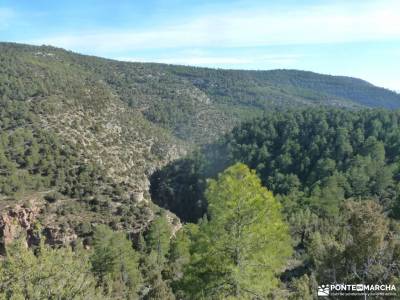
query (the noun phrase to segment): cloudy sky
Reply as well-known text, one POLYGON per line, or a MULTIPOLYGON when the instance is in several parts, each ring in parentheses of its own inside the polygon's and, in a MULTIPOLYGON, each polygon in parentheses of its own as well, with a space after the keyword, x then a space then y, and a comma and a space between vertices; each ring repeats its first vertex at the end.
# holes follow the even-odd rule
POLYGON ((49 44, 82 53, 129 61, 145 61, 235 69, 275 69, 280 68, 309 70, 328 74, 354 76, 394 90, 400 90, 400 0, 282 0, 278 1, 260 0, 239 1, 233 0, 140 0, 96 0, 68 0, 63 1, 41 0, 0 0, 0 40, 34 44, 49 44))

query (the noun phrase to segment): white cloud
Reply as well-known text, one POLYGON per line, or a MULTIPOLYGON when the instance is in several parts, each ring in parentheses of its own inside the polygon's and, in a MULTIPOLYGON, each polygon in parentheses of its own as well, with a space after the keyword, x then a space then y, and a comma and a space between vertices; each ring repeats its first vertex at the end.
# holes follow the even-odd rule
POLYGON ((117 52, 123 50, 135 50, 169 48, 233 47, 251 47, 288 44, 303 44, 366 41, 375 41, 400 38, 400 1, 389 0, 380 1, 332 2, 323 5, 304 7, 300 8, 296 6, 285 11, 261 7, 229 12, 217 12, 212 14, 197 16, 190 20, 182 21, 173 25, 165 25, 161 27, 141 30, 117 30, 111 29, 100 32, 87 32, 63 34, 38 39, 30 42, 37 44, 50 44, 70 49, 93 52, 94 48, 97 53, 110 52, 117 52))

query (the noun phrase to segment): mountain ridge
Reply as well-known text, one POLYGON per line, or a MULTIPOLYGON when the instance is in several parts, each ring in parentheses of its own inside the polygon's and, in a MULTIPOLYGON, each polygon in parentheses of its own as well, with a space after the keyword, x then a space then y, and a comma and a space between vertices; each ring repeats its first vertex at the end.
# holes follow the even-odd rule
MULTIPOLYGON (((331 261, 330 248, 320 251, 312 246, 332 242, 341 249, 340 261, 347 259, 347 250, 359 251, 358 241, 349 245, 345 242, 361 235, 364 250, 371 244, 363 238, 369 231, 383 232, 381 242, 397 235, 398 230, 389 231, 388 218, 400 216, 398 201, 400 111, 388 111, 384 109, 398 107, 400 96, 357 79, 290 70, 256 71, 221 70, 157 64, 127 63, 72 53, 58 48, 0 43, 0 257, 7 267, 11 255, 39 249, 40 255, 54 251, 85 248, 86 259, 75 260, 96 268, 116 261, 106 253, 137 253, 139 259, 133 270, 145 280, 138 280, 140 299, 152 299, 160 290, 170 294, 159 299, 185 298, 181 292, 191 293, 191 287, 202 288, 196 281, 202 277, 185 271, 194 262, 197 271, 196 253, 192 256, 191 249, 203 249, 204 228, 214 236, 214 232, 205 218, 201 225, 192 224, 210 212, 204 192, 208 182, 229 165, 237 164, 223 173, 234 191, 227 193, 223 184, 214 199, 234 198, 244 174, 252 174, 251 186, 264 184, 276 197, 276 207, 282 205, 296 252, 279 270, 284 289, 291 293, 293 284, 313 287, 315 276, 325 276, 331 261), (372 220, 370 224, 387 224, 368 231, 359 220, 372 220), (361 224, 350 236, 341 236, 355 223, 361 224), (8 250, 17 240, 21 240, 21 251, 8 250), (324 256, 322 269, 314 263, 321 258, 320 253, 324 256), (361 200, 361 196, 368 200, 365 208, 361 200), (353 220, 353 211, 361 215, 353 220), (43 242, 55 248, 43 248, 43 242)), ((392 245, 375 247, 376 256, 384 255, 385 265, 375 274, 390 273, 400 248, 397 243, 392 245)), ((115 281, 117 291, 126 285, 118 274, 115 281)), ((65 269, 64 259, 49 264, 65 269)), ((129 260, 124 259, 116 268, 122 272, 129 260)), ((215 228, 224 231, 228 225, 225 221, 215 228)), ((355 271, 351 268, 340 273, 342 277, 355 271)), ((221 220, 232 221, 228 215, 221 215, 221 220)), ((22 265, 21 274, 32 271, 22 265)), ((210 255, 199 252, 208 261, 210 255)), ((213 269, 217 260, 211 259, 213 269)))
MULTIPOLYGON (((117 228, 141 223, 140 228, 146 228, 152 217, 150 211, 154 209, 149 191, 149 178, 155 171, 193 151, 204 144, 211 143, 243 122, 259 117, 270 111, 322 106, 355 109, 370 107, 354 100, 373 90, 373 95, 382 95, 383 101, 373 102, 377 105, 385 102, 389 109, 395 102, 400 108, 400 94, 393 98, 393 94, 360 80, 292 70, 253 71, 224 70, 149 63, 129 63, 78 54, 55 47, 0 43, 0 128, 4 136, 0 149, 0 161, 5 160, 6 166, 0 175, 0 201, 23 199, 25 194, 50 191, 56 195, 41 195, 50 199, 67 198, 49 204, 50 209, 66 215, 65 220, 76 220, 74 224, 66 226, 79 227, 83 219, 85 223, 96 222, 100 215, 117 228), (336 85, 340 84, 352 99, 345 98, 329 90, 336 85)), ((371 96, 363 102, 369 103, 371 96)))
MULTIPOLYGON (((247 84, 241 87, 250 99, 246 101, 235 101, 236 106, 282 106, 287 105, 286 101, 305 104, 312 104, 317 101, 319 104, 328 105, 380 107, 392 109, 400 107, 400 95, 387 89, 376 86, 364 80, 352 77, 321 74, 315 72, 289 69, 261 70, 235 70, 185 66, 167 64, 153 63, 127 62, 80 54, 50 46, 33 46, 9 43, 4 43, 0 45, 11 47, 18 51, 22 49, 34 51, 45 58, 47 55, 38 50, 50 50, 69 55, 68 59, 72 59, 74 63, 93 70, 100 71, 99 77, 105 77, 101 72, 105 64, 108 70, 118 71, 126 76, 133 72, 146 71, 148 77, 159 75, 153 73, 157 71, 162 75, 167 72, 169 76, 174 75, 174 80, 184 84, 191 84, 204 92, 210 98, 219 104, 225 102, 222 96, 224 91, 219 91, 219 95, 215 95, 205 81, 209 81, 213 85, 218 84, 232 91, 225 96, 233 98, 240 96, 234 90, 238 80, 246 81, 252 81, 253 85, 247 84), (230 84, 218 77, 228 77, 230 84), (98 65, 95 69, 91 64, 98 65), (342 89, 336 88, 342 85, 342 89), (282 94, 282 88, 286 93, 282 94), (284 103, 278 103, 281 99, 284 103)), ((110 76, 107 83, 111 85, 110 80, 121 80, 110 76)), ((123 99, 127 102, 133 99, 123 99)), ((47 58, 51 58, 51 52, 47 58)))
POLYGON ((61 137, 74 142, 87 158, 105 167, 108 174, 140 191, 148 189, 147 176, 162 165, 180 157, 195 147, 214 141, 242 122, 258 117, 271 110, 281 110, 322 106, 356 109, 381 105, 385 108, 400 107, 400 95, 385 89, 377 87, 363 80, 341 76, 323 75, 308 71, 288 70, 255 71, 245 70, 228 70, 149 63, 122 62, 93 56, 82 55, 51 46, 35 46, 12 43, 0 43, 0 99, 9 103, 18 103, 39 118, 41 126, 61 137), (371 103, 376 94, 377 101, 371 103))

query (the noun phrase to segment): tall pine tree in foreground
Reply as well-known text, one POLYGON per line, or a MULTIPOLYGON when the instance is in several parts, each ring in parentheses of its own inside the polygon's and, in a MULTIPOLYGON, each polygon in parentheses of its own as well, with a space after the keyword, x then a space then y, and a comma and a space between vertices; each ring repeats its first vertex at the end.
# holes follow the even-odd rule
POLYGON ((287 227, 282 218, 280 211, 280 205, 274 198, 271 192, 262 186, 260 180, 253 171, 243 164, 238 163, 221 173, 217 180, 210 180, 206 193, 209 206, 210 221, 201 223, 199 234, 193 245, 191 262, 184 277, 184 288, 188 293, 188 297, 192 299, 266 299, 278 285, 279 281, 277 275, 282 271, 287 260, 292 253, 291 242, 287 227))

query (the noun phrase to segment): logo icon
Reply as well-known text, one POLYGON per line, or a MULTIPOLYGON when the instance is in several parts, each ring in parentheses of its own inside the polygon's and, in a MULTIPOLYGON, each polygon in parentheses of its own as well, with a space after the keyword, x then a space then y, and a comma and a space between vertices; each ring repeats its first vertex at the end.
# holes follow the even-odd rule
POLYGON ((362 284, 357 284, 356 287, 356 291, 362 292, 363 290, 364 292, 364 285, 362 284))
POLYGON ((329 285, 320 285, 319 287, 318 285, 318 290, 317 295, 320 296, 329 296, 330 290, 329 285))

